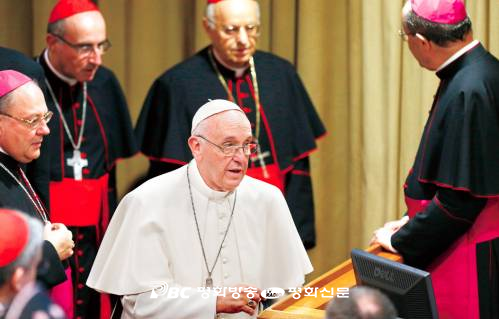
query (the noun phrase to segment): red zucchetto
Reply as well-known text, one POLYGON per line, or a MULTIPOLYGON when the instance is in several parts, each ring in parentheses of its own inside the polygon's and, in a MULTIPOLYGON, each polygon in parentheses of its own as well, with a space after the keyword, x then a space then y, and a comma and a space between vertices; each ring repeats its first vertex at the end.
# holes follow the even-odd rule
POLYGON ((0 267, 4 267, 15 261, 21 254, 28 243, 29 237, 29 227, 25 219, 16 211, 5 209, 0 209, 0 267))
POLYGON ((54 7, 50 15, 48 23, 53 23, 57 21, 74 15, 80 13, 90 11, 99 11, 97 5, 91 1, 87 0, 60 0, 54 7))

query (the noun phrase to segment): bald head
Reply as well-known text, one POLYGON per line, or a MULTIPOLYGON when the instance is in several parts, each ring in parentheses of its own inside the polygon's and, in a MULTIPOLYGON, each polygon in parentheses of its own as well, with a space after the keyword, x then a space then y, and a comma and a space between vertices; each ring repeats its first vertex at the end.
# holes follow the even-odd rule
POLYGON ((332 299, 327 308, 326 313, 326 319, 395 319, 397 316, 396 310, 390 300, 382 293, 378 290, 364 286, 358 286, 350 289, 349 298, 337 298, 332 299))
MULTIPOLYGON (((254 0, 223 0, 216 3, 208 4, 206 8, 206 16, 209 20, 214 21, 222 15, 223 15, 225 11, 229 10, 235 13, 240 12, 243 14, 248 14, 248 12, 255 13, 258 24, 260 21, 260 8, 258 2, 254 0)), ((216 26, 212 24, 212 29, 216 26)))

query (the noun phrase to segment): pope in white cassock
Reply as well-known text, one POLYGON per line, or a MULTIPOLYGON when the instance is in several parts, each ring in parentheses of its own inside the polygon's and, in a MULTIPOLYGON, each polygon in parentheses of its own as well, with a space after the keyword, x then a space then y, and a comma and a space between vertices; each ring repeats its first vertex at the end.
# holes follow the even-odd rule
POLYGON ((117 209, 106 233, 91 271, 87 285, 99 291, 120 295, 124 310, 121 318, 245 318, 256 317, 260 290, 275 287, 286 289, 303 285, 305 275, 313 270, 292 219, 284 197, 278 188, 245 175, 249 158, 256 150, 249 121, 237 105, 225 100, 213 100, 202 106, 193 117, 191 134, 188 143, 194 158, 188 165, 150 180, 126 196, 117 209), (254 287, 259 289, 254 295, 243 292, 239 296, 228 290, 218 295, 211 287, 254 287), (176 288, 182 293, 173 294, 176 288))

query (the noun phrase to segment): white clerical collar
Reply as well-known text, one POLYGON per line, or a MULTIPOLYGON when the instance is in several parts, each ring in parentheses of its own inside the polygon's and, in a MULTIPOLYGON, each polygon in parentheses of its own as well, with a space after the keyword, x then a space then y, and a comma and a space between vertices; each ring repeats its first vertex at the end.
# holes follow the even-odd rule
POLYGON ((216 191, 209 187, 202 178, 198 169, 196 161, 193 159, 190 163, 188 167, 191 182, 194 188, 196 188, 202 194, 207 197, 211 200, 221 200, 225 199, 234 193, 232 192, 216 191))
POLYGON ((6 155, 10 155, 8 154, 7 153, 2 147, 1 147, 0 148, 0 153, 2 153, 6 155))
POLYGON ((57 71, 55 68, 51 63, 49 59, 48 50, 47 48, 44 52, 44 58, 50 70, 61 80, 71 86, 75 85, 78 81, 76 79, 70 78, 57 71))
POLYGON ((238 78, 242 76, 248 67, 236 68, 228 66, 226 63, 224 63, 217 53, 216 50, 212 49, 212 51, 214 55, 216 60, 226 68, 235 72, 235 76, 238 78))
POLYGON ((478 40, 474 40, 456 52, 439 67, 437 68, 436 72, 437 72, 443 69, 447 66, 472 49, 480 43, 478 40))

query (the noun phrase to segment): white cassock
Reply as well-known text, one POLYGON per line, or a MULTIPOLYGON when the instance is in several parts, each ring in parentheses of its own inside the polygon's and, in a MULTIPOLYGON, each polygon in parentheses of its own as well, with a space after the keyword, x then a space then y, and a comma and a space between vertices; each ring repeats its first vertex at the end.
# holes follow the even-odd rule
MULTIPOLYGON (((215 317, 216 307, 216 293, 197 288, 203 287, 208 276, 192 209, 186 174, 189 169, 193 198, 203 244, 205 248, 208 265, 211 270, 228 225, 236 193, 214 191, 205 184, 193 159, 190 164, 150 180, 124 197, 116 211, 107 230, 86 284, 98 291, 121 295, 124 308, 122 318, 204 318, 211 319, 215 317), (164 282, 183 291, 183 297, 168 297, 167 292, 154 288, 164 282), (157 294, 158 298, 151 298, 151 294, 157 294)), ((284 197, 278 188, 245 175, 237 190, 237 196, 233 219, 212 276, 215 287, 229 287, 243 282, 262 289, 276 287, 286 289, 303 285, 305 275, 313 270, 309 259, 294 224, 284 197)), ((250 318, 245 312, 232 315, 222 315, 223 318, 250 318)))

